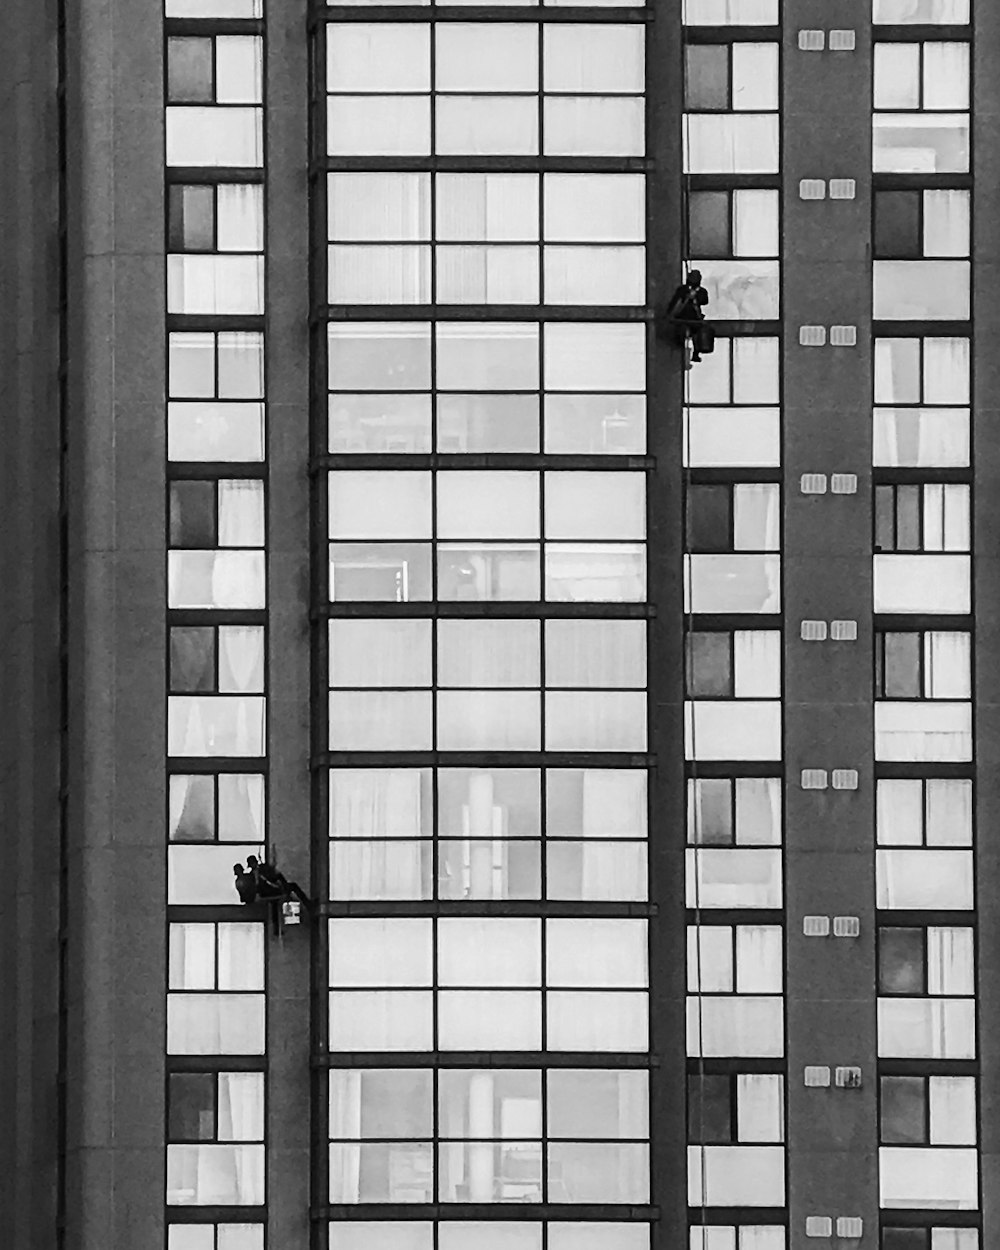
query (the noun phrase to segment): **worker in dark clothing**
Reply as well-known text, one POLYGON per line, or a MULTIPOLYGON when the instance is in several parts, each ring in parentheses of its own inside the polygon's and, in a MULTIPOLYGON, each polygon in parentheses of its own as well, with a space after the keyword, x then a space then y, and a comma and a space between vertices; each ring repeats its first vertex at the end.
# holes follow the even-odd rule
POLYGON ((676 323, 680 323, 681 331, 681 342, 690 337, 692 344, 692 362, 699 362, 701 358, 701 348, 712 351, 715 344, 709 345, 704 334, 700 330, 700 323, 704 322, 705 316, 702 310, 709 302, 708 292, 701 286, 701 272, 693 269, 688 274, 685 282, 676 289, 667 307, 666 316, 676 323))
POLYGON ((242 904, 251 904, 257 900, 257 885, 252 872, 244 869, 242 864, 236 863, 233 867, 235 878, 235 887, 242 904))
POLYGON ((272 864, 260 861, 255 855, 248 855, 247 865, 256 887, 257 898, 272 905, 274 933, 280 932, 280 919, 281 905, 295 897, 309 911, 311 907, 309 898, 297 883, 289 880, 272 864))

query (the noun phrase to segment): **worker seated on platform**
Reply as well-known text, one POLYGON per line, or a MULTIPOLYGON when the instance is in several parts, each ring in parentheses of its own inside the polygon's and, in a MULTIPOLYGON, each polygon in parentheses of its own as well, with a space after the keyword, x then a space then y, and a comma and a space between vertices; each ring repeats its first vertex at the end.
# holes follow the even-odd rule
POLYGON ((256 856, 250 854, 247 858, 247 865, 255 884, 257 897, 263 900, 276 900, 280 901, 295 897, 308 908, 310 904, 309 898, 296 882, 288 880, 274 865, 259 861, 256 856))
POLYGON ((234 885, 242 904, 251 904, 257 900, 257 885, 252 872, 244 869, 242 864, 236 863, 233 867, 235 878, 234 885))
POLYGON ((702 350, 710 354, 714 349, 714 333, 704 324, 705 316, 702 310, 709 302, 708 292, 701 286, 701 272, 693 269, 688 274, 685 282, 678 286, 667 307, 667 317, 675 323, 679 323, 681 342, 691 339, 692 347, 692 362, 700 362, 702 350))

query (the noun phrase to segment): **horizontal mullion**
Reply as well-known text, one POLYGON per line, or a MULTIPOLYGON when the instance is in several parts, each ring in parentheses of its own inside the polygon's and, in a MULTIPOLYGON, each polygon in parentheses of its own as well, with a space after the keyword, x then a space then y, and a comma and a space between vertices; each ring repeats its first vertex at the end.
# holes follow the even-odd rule
POLYGON ((267 771, 267 756, 247 756, 188 757, 187 756, 167 756, 167 769, 169 773, 179 774, 183 773, 187 774, 224 772, 260 774, 267 771))
POLYGON ((265 315, 200 315, 168 313, 166 319, 167 331, 182 332, 255 331, 262 332, 265 327, 265 315))
POLYGON ((419 901, 319 902, 314 909, 321 918, 375 916, 380 918, 427 917, 431 918, 513 916, 535 919, 562 918, 648 918, 656 916, 659 910, 657 904, 536 900, 505 900, 457 901, 439 900, 419 901))
POLYGON ((925 1229, 930 1227, 967 1228, 980 1227, 982 1216, 980 1210, 959 1210, 954 1208, 940 1209, 930 1209, 926 1208, 912 1209, 893 1208, 880 1210, 882 1225, 925 1229))
POLYGON ((742 467, 689 468, 685 472, 685 485, 730 484, 734 485, 747 484, 780 484, 783 479, 783 471, 780 467, 764 468, 746 466, 742 467))
POLYGON ((399 305, 377 304, 351 305, 321 305, 320 318, 327 321, 411 320, 418 321, 442 320, 455 321, 578 322, 582 321, 611 322, 646 322, 653 318, 648 307, 640 305, 547 305, 485 304, 415 304, 399 305))
MULTIPOLYGON (((267 772, 267 757, 254 757, 250 759, 242 757, 167 757, 167 774, 200 774, 205 775, 221 773, 246 773, 261 774, 267 772)), ((223 843, 213 843, 219 845, 223 843)))
POLYGON ((341 1052, 320 1052, 313 1055, 310 1066, 317 1069, 337 1069, 363 1066, 373 1068, 438 1068, 443 1069, 476 1067, 529 1069, 588 1068, 622 1068, 643 1070, 660 1066, 656 1055, 645 1052, 553 1052, 541 1051, 497 1051, 341 1052))
POLYGON ((167 1222, 171 1224, 202 1224, 221 1223, 256 1223, 265 1219, 266 1206, 221 1206, 205 1205, 196 1207, 174 1206, 167 1207, 167 1222))
POLYGON ((687 1061, 687 1075, 734 1075, 739 1074, 784 1075, 787 1067, 786 1060, 778 1058, 728 1057, 703 1058, 688 1056, 687 1061))
MULTIPOLYGON (((635 455, 562 455, 539 453, 328 453, 315 458, 311 466, 318 471, 344 469, 353 470, 363 468, 384 470, 396 468, 414 470, 457 469, 466 470, 487 469, 600 471, 640 470, 655 471, 657 463, 654 457, 635 455)), ((755 480, 772 480, 755 475, 755 480)))
POLYGON ((883 190, 972 190, 974 179, 970 173, 919 173, 877 172, 872 174, 872 189, 876 191, 883 190))
POLYGON ((714 190, 728 191, 739 190, 781 190, 783 183, 782 176, 778 174, 685 174, 684 178, 687 191, 714 190))
MULTIPOLYGON (((267 475, 267 464, 262 461, 243 462, 231 461, 210 462, 206 461, 168 461, 166 467, 167 480, 248 479, 265 479, 267 475)), ((200 402, 172 400, 167 402, 200 402)), ((204 403, 227 402, 208 400, 204 403)))
MULTIPOLYGON (((928 631, 961 632, 972 632, 976 620, 972 615, 958 614, 947 614, 917 613, 901 615, 897 614, 884 614, 876 612, 873 616, 873 628, 877 631, 908 632, 928 631)), ((922 553, 899 553, 907 555, 919 555, 922 553)), ((926 700, 933 703, 938 700, 926 700)), ((947 554, 945 553, 927 553, 931 554, 947 554)), ((953 553, 959 555, 964 553, 953 553)))
POLYGON ((268 1064, 266 1056, 231 1055, 166 1055, 166 1065, 168 1072, 207 1072, 236 1071, 249 1072, 266 1071, 268 1064))
MULTIPOLYGON (((168 904, 167 917, 169 922, 178 923, 264 922, 267 917, 267 903, 260 901, 250 904, 244 904, 234 901, 233 905, 221 904, 191 905, 168 904)), ((234 849, 241 844, 236 843, 232 844, 215 842, 214 846, 232 845, 234 849)), ((171 843, 171 845, 205 845, 189 843, 171 843)))
POLYGON ((693 1226, 720 1224, 780 1225, 787 1226, 789 1221, 788 1209, 783 1207, 773 1208, 753 1206, 715 1207, 708 1206, 688 1207, 688 1221, 693 1226))
POLYGON ((966 1075, 975 1076, 979 1074, 981 1065, 977 1059, 968 1060, 885 1058, 878 1058, 876 1063, 878 1075, 915 1075, 922 1076, 953 1075, 966 1075))
POLYGON ((464 22, 487 21, 524 22, 643 24, 655 21, 655 10, 637 6, 613 8, 582 5, 563 8, 538 5, 491 5, 487 4, 442 6, 434 5, 332 5, 315 4, 310 13, 310 25, 320 26, 343 21, 356 22, 408 22, 449 21, 464 22))
POLYGON ((313 612, 314 620, 323 621, 328 619, 353 618, 486 619, 500 618, 555 619, 645 620, 656 616, 656 609, 649 604, 593 603, 580 603, 537 601, 454 601, 430 600, 425 602, 335 602, 319 605, 313 612))
MULTIPOLYGON (((728 926, 752 924, 757 925, 783 926, 785 922, 785 911, 778 909, 753 909, 723 908, 713 909, 688 907, 685 912, 688 924, 701 928, 722 925, 728 926)), ((731 848, 716 848, 691 847, 687 849, 733 849, 731 848)), ((691 991, 696 997, 700 997, 697 991, 691 991)), ((781 847, 770 847, 773 851, 781 847)))
MULTIPOLYGON (((683 616, 685 629, 698 631, 729 630, 781 630, 783 626, 783 613, 761 614, 704 614, 684 612, 683 616)), ((684 557, 692 557, 701 553, 686 552, 684 557)), ((780 556, 781 551, 765 553, 780 556)), ((737 552, 729 552, 725 554, 742 554, 737 552)))
POLYGON ((331 156, 327 155, 310 172, 316 174, 327 172, 450 172, 473 173, 510 172, 544 173, 549 172, 574 173, 645 173, 655 164, 643 157, 515 156, 485 156, 481 155, 457 156, 331 156))
POLYGON ((976 765, 972 762, 957 763, 947 762, 935 762, 877 761, 874 766, 874 776, 875 780, 920 779, 974 779, 976 775, 976 765))
POLYGON ((897 321, 872 320, 871 324, 873 337, 896 337, 971 337, 972 325, 971 321, 897 321))
MULTIPOLYGON (((937 908, 893 910, 878 908, 875 915, 877 925, 887 927, 911 927, 920 928, 940 926, 951 927, 977 928, 978 912, 972 909, 965 910, 937 908)), ((963 848, 952 847, 948 849, 964 849, 971 852, 974 848, 970 846, 963 848)), ((918 847, 901 847, 893 849, 923 849, 918 847)))
POLYGON ((167 184, 175 183, 213 185, 224 183, 256 183, 263 184, 266 180, 264 167, 246 167, 196 166, 192 167, 174 166, 167 166, 164 171, 167 184))
POLYGON ((259 609, 188 609, 168 609, 167 618, 168 625, 180 626, 184 625, 199 626, 218 625, 267 626, 267 611, 259 609))
POLYGON ((761 778, 772 778, 782 779, 784 775, 783 761, 711 761, 685 760, 685 776, 689 779, 726 779, 736 777, 761 778))
MULTIPOLYGON (((877 466, 872 469, 872 486, 885 485, 902 485, 906 484, 921 485, 953 484, 966 485, 973 485, 973 470, 971 466, 964 468, 939 468, 932 466, 924 468, 877 466)), ((935 552, 932 554, 949 554, 945 552, 935 552)), ((919 554, 911 551, 906 554, 919 554)))
POLYGON ((941 24, 879 24, 872 26, 872 42, 930 42, 948 41, 971 42, 971 25, 941 24))
POLYGON ((745 26, 698 26, 684 24, 684 44, 726 44, 742 42, 780 42, 782 37, 781 27, 761 25, 745 26))
POLYGON ((778 337, 782 331, 782 323, 777 320, 752 320, 707 318, 717 337, 764 336, 778 337))
POLYGON ((189 18, 168 17, 164 18, 164 33, 168 36, 193 36, 208 37, 218 35, 264 35, 265 22, 261 19, 249 18, 220 18, 211 16, 202 18, 189 18))
POLYGON ((327 751, 313 757, 312 768, 317 769, 346 767, 353 768, 435 767, 458 768, 510 767, 589 768, 650 768, 656 765, 656 756, 644 753, 541 751, 432 751, 327 751))
POLYGON ((424 1203, 420 1204, 362 1203, 338 1206, 316 1206, 311 1209, 312 1221, 345 1220, 380 1220, 406 1218, 444 1220, 482 1221, 525 1220, 597 1221, 604 1220, 650 1222, 659 1219, 659 1207, 631 1204, 566 1204, 517 1202, 489 1204, 455 1203, 424 1203))

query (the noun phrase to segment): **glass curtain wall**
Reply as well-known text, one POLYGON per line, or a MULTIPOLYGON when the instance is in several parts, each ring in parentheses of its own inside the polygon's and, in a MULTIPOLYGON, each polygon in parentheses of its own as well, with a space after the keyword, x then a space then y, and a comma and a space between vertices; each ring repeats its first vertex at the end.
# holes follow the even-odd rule
POLYGON ((168 563, 168 805, 166 825, 168 947, 166 1180, 167 1250, 263 1250, 266 1194, 265 1137, 265 927, 240 915, 232 867, 264 846, 267 750, 265 404, 263 356, 264 273, 263 0, 165 0, 165 196, 167 264, 168 390, 166 411, 168 563))
POLYGON ((315 503, 325 550, 316 578, 328 714, 318 746, 327 758, 320 816, 329 883, 322 959, 329 1011, 320 1028, 329 1066, 323 1122, 326 1245, 349 1250, 649 1250, 650 1172, 647 729, 645 24, 636 8, 562 5, 327 8, 316 35, 316 212, 318 313, 315 454, 322 472, 315 503))

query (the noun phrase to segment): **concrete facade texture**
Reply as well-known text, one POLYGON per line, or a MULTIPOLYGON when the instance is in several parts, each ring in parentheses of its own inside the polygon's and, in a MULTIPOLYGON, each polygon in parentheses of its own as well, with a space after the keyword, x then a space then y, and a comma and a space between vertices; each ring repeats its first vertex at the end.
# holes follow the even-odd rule
MULTIPOLYGON (((0 939, 0 1098, 10 1119, 0 1135, 0 1198, 16 1249, 133 1250, 164 1246, 166 913, 165 782, 164 155, 161 0, 9 0, 0 11, 0 145, 9 191, 0 197, 0 386, 6 435, 0 466, 0 769, 4 858, 9 874, 0 939)), ((854 55, 801 54, 798 30, 832 24, 824 0, 785 0, 784 15, 782 201, 784 736, 788 1217, 793 1250, 809 1215, 835 1212, 878 1226, 876 1079, 871 504, 870 0, 843 0, 835 21, 860 33, 854 55), (857 620, 858 641, 830 648, 803 644, 797 625, 809 618, 857 620), (805 1089, 801 1071, 811 1064, 862 1066, 861 1090, 805 1089), (817 941, 802 935, 804 915, 857 915, 860 938, 817 941), (799 346, 800 325, 856 325, 857 347, 815 350, 799 346), (803 768, 857 769, 858 790, 812 792, 796 783, 803 768), (802 201, 800 178, 856 178, 853 201, 802 201), (801 474, 856 473, 857 495, 799 493, 801 474)), ((269 5, 267 18, 269 798, 270 835, 289 874, 306 883, 313 871, 312 748, 326 705, 313 692, 312 561, 310 455, 323 380, 311 376, 311 241, 324 226, 309 219, 309 57, 306 0, 269 5)), ((654 1250, 686 1245, 684 983, 683 546, 683 476, 679 456, 683 379, 676 351, 650 327, 650 654, 653 775, 652 918, 654 1250)), ((974 416, 977 894, 983 1250, 1000 1233, 1000 852, 992 835, 1000 816, 1000 784, 991 770, 1000 746, 1000 252, 1000 64, 1000 12, 982 0, 975 12, 974 416)), ((312 1111, 326 1089, 312 1052, 323 995, 299 935, 271 951, 268 963, 269 1250, 307 1250, 316 1157, 312 1111)), ((682 63, 680 17, 665 5, 648 25, 649 261, 652 306, 665 302, 682 260, 681 81, 661 68, 682 63)))

